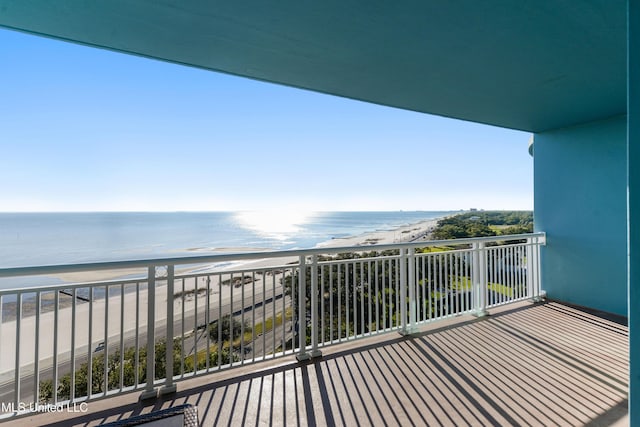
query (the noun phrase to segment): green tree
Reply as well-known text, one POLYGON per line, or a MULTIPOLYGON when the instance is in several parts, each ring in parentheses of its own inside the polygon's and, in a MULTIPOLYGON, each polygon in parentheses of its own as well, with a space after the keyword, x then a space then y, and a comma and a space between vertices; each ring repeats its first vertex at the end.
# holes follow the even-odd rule
POLYGON ((243 331, 246 332, 251 332, 251 327, 245 322, 244 324, 240 321, 230 315, 224 315, 222 318, 211 323, 208 330, 211 341, 215 343, 229 341, 233 338, 234 339, 239 338, 243 331))

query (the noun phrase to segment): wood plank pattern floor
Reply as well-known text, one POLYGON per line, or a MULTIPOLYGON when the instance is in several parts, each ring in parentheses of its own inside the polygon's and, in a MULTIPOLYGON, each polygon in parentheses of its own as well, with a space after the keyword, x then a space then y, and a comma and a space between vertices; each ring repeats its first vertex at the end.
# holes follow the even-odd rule
POLYGON ((145 405, 136 402, 137 393, 89 403, 88 414, 42 414, 8 421, 6 425, 90 426, 185 403, 197 405, 201 426, 322 426, 326 425, 347 426, 590 426, 625 425, 627 417, 628 365, 628 330, 626 326, 558 303, 528 304, 505 308, 483 319, 457 318, 445 326, 431 325, 430 329, 410 337, 394 334, 325 349, 323 357, 301 364, 290 358, 181 382, 177 393, 145 405))

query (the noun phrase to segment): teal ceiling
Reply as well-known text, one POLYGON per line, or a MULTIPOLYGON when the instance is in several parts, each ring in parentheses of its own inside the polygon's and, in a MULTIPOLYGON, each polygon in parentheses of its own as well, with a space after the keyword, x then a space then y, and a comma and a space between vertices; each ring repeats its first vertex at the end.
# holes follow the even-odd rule
POLYGON ((100 47, 401 108, 535 132, 576 124, 626 113, 626 0, 426 0, 349 2, 342 0, 225 1, 149 0, 85 1, 0 0, 0 26, 100 47))

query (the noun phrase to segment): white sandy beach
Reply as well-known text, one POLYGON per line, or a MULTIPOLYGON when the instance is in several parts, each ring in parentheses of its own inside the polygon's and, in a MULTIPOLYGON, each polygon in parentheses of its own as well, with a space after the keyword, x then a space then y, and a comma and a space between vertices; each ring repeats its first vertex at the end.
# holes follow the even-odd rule
MULTIPOLYGON (((99 342, 105 341, 105 318, 108 325, 109 342, 119 342, 121 330, 121 313, 124 314, 124 337, 133 336, 136 328, 135 310, 136 304, 136 293, 125 293, 122 309, 120 296, 109 297, 107 314, 105 298, 93 301, 92 342, 89 344, 89 303, 76 304, 75 341, 76 352, 80 354, 92 351, 99 342)), ((265 267, 283 266, 296 261, 298 257, 280 258, 261 258, 257 255, 256 259, 215 269, 203 274, 211 278, 210 305, 216 308, 221 298, 223 306, 233 297, 235 310, 242 306, 240 301, 244 287, 245 297, 250 301, 253 285, 238 286, 226 285, 219 286, 218 282, 228 279, 231 271, 237 277, 265 267)), ((437 224, 438 218, 404 226, 393 230, 378 231, 350 237, 333 239, 317 246, 329 249, 341 247, 362 246, 364 250, 372 250, 375 244, 386 244, 426 240, 430 238, 430 233, 437 224)), ((15 366, 16 342, 16 321, 0 323, 0 383, 12 380, 15 366)), ((20 325, 20 363, 26 373, 32 368, 34 360, 36 316, 24 316, 20 325)), ((54 352, 54 312, 40 315, 39 356, 41 367, 51 363, 54 352)), ((72 307, 59 309, 57 343, 57 353, 60 360, 69 359, 71 350, 72 307)), ((63 280, 73 282, 82 280, 82 282, 112 280, 124 275, 143 274, 142 270, 98 271, 81 276, 68 274, 58 276, 63 280)), ((158 282, 155 313, 156 324, 166 324, 167 300, 166 285, 158 282)), ((138 322, 138 329, 143 335, 147 328, 147 290, 141 290, 139 301, 140 312, 138 322)), ((254 274, 256 293, 261 292, 264 280, 268 288, 278 281, 271 276, 254 274)), ((184 291, 205 287, 206 279, 200 276, 197 280, 189 279, 184 281, 184 291)), ((192 312, 196 306, 194 295, 184 300, 184 312, 192 312)), ((182 313, 182 300, 177 297, 174 301, 174 318, 182 313)), ((195 267, 186 267, 175 273, 187 275, 190 270, 202 270, 202 264, 195 267)), ((207 298, 202 294, 198 299, 198 310, 203 313, 207 298)), ((183 290, 183 281, 176 280, 174 294, 183 290)), ((180 335, 181 331, 175 331, 174 336, 180 335)))
POLYGON ((376 231, 357 236, 352 236, 344 238, 333 239, 329 242, 321 243, 319 247, 328 247, 330 248, 344 246, 369 246, 375 244, 383 244, 402 243, 415 241, 428 240, 431 232, 436 226, 441 217, 403 226, 392 230, 386 230, 376 231))

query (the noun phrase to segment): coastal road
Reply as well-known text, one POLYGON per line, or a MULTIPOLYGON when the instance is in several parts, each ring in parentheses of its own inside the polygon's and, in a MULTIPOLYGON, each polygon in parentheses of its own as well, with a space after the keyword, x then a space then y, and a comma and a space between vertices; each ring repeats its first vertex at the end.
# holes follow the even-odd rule
MULTIPOLYGON (((195 349, 201 350, 206 348, 206 331, 205 308, 200 306, 196 317, 195 309, 185 312, 184 321, 180 318, 181 311, 174 311, 179 317, 174 322, 174 336, 180 338, 184 324, 185 337, 188 333, 197 332, 185 338, 185 356, 192 354, 195 349)), ((263 311, 266 319, 273 316, 273 305, 277 304, 276 313, 283 310, 282 301, 285 307, 290 307, 290 297, 283 298, 282 288, 279 287, 274 295, 273 289, 268 289, 265 295, 256 293, 255 304, 248 304, 238 307, 234 301, 234 310, 232 314, 240 319, 243 312, 248 323, 252 321, 255 313, 255 319, 257 323, 262 322, 263 311)), ((30 402, 33 398, 33 384, 34 380, 33 365, 21 367, 21 401, 30 402)), ((0 383, 0 402, 12 402, 14 398, 14 379, 0 383)), ((67 352, 58 356, 58 374, 59 378, 71 371, 71 354, 67 352)), ((210 306, 209 321, 213 322, 220 317, 231 313, 231 304, 223 304, 221 313, 217 303, 210 306)), ((39 380, 51 379, 53 375, 52 358, 40 360, 41 366, 39 380)), ((155 334, 156 340, 166 338, 167 330, 166 318, 155 323, 155 334)), ((76 368, 87 362, 87 347, 76 352, 76 368)), ((135 346, 135 331, 125 332, 124 349, 135 346)), ((109 355, 119 350, 121 346, 120 341, 111 339, 107 342, 109 355)), ((138 336, 138 347, 146 347, 146 326, 138 336)), ((272 338, 265 338, 264 342, 273 342, 272 338)), ((256 348, 252 346, 252 351, 256 352, 256 348)), ((269 344, 267 351, 273 347, 269 344)), ((264 335, 274 335, 273 332, 264 335)))

